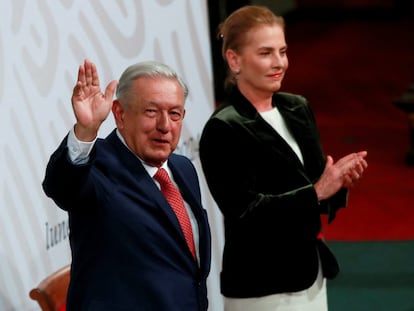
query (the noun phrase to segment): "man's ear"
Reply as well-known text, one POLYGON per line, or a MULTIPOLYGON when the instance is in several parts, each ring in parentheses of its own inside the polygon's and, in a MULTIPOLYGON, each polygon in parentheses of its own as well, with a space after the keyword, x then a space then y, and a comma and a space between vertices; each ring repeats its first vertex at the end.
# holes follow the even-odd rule
POLYGON ((112 110, 113 115, 117 126, 118 128, 122 129, 124 124, 124 110, 119 100, 117 100, 117 99, 113 101, 112 110))
POLYGON ((233 50, 232 49, 228 49, 225 54, 228 65, 230 69, 233 73, 237 73, 240 72, 240 68, 239 57, 237 53, 233 50))

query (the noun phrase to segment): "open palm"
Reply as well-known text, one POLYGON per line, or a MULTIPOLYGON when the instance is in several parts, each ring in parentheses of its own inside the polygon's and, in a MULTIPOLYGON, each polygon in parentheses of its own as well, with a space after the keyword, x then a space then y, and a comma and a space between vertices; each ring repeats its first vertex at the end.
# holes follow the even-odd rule
POLYGON ((72 96, 72 105, 77 122, 76 127, 76 133, 79 139, 86 138, 92 138, 89 136, 96 136, 97 133, 102 123, 107 117, 111 109, 113 96, 118 81, 111 81, 106 88, 104 95, 101 90, 99 79, 96 67, 93 63, 88 60, 85 60, 84 64, 79 67, 78 76, 78 80, 74 88, 72 96))

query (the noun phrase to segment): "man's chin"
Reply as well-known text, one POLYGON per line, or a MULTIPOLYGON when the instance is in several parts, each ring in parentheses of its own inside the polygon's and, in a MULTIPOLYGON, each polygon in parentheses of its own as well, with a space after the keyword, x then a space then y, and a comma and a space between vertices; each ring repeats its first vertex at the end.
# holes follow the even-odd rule
POLYGON ((155 166, 160 167, 168 158, 171 152, 169 151, 162 152, 157 152, 157 153, 147 157, 145 157, 147 158, 143 161, 147 164, 151 166, 155 166))

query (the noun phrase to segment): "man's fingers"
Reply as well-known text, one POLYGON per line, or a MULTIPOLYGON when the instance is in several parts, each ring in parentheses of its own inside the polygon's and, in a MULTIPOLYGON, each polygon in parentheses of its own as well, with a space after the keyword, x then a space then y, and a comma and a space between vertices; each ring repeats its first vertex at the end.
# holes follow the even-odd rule
POLYGON ((82 82, 80 83, 85 84, 86 82, 85 72, 85 68, 84 65, 80 65, 78 71, 78 82, 82 82))
POLYGON ((118 81, 116 80, 114 80, 110 82, 107 87, 106 87, 104 96, 106 100, 112 99, 115 92, 116 87, 118 83, 118 81))
POLYGON ((94 86, 98 86, 100 85, 99 78, 96 67, 94 63, 91 63, 91 77, 92 79, 91 84, 94 86))
POLYGON ((79 81, 78 81, 75 86, 73 90, 73 94, 72 95, 73 97, 77 97, 82 95, 82 83, 79 81))
POLYGON ((92 67, 92 63, 88 62, 90 61, 85 61, 85 65, 84 63, 85 69, 85 77, 86 85, 88 86, 92 85, 93 78, 92 67))

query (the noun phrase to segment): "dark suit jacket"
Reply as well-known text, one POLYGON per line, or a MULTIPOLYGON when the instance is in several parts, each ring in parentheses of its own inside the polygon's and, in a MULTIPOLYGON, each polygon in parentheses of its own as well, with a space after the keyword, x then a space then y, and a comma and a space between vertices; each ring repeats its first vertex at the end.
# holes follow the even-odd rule
POLYGON ((87 164, 83 165, 73 165, 67 155, 67 137, 52 156, 48 164, 43 185, 45 193, 55 201, 57 205, 69 213, 70 239, 72 254, 71 280, 66 308, 70 311, 93 310, 178 310, 207 310, 206 279, 210 269, 210 233, 206 212, 201 205, 201 197, 198 179, 195 169, 189 159, 179 155, 171 155, 168 162, 171 170, 184 198, 190 205, 198 222, 200 253, 200 266, 194 261, 188 248, 174 213, 162 194, 139 160, 119 139, 114 131, 106 139, 97 141, 87 164))
POLYGON ((221 277, 221 289, 224 296, 237 297, 252 297, 284 292, 294 292, 310 287, 316 278, 318 269, 318 249, 321 256, 325 277, 334 277, 339 270, 335 258, 326 246, 317 236, 321 229, 320 213, 329 212, 331 222, 338 207, 346 205, 346 190, 341 190, 336 196, 325 202, 318 202, 316 193, 313 186, 324 170, 325 162, 314 117, 305 99, 299 96, 285 93, 278 93, 273 95, 273 105, 278 108, 294 138, 300 147, 304 161, 304 166, 293 150, 281 137, 260 115, 253 106, 235 87, 230 95, 228 102, 215 112, 205 125, 200 142, 200 157, 207 183, 213 196, 224 216, 225 226, 225 241, 221 277))

